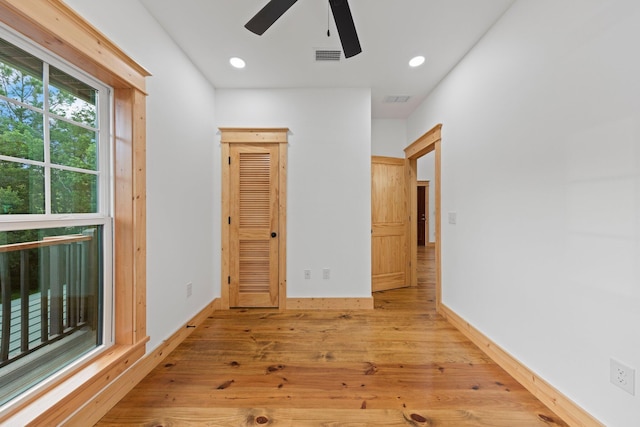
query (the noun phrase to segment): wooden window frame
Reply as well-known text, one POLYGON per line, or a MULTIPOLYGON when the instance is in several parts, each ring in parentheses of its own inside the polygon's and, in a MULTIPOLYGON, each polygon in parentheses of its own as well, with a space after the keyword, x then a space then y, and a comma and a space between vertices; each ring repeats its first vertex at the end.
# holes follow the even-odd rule
MULTIPOLYGON (((229 168, 224 166, 230 155, 230 144, 279 144, 279 192, 278 196, 279 234, 279 253, 278 310, 286 310, 286 221, 287 203, 286 199, 287 167, 288 128, 219 128, 221 133, 222 167, 222 218, 230 217, 229 168)), ((229 227, 227 222, 223 220, 221 234, 221 308, 226 310, 230 309, 229 288, 227 284, 230 270, 229 247, 229 227)))
POLYGON ((71 64, 113 88, 113 119, 114 243, 114 345, 108 349, 85 362, 20 403, 9 406, 0 416, 0 424, 19 420, 30 425, 58 425, 86 403, 109 383, 145 354, 145 345, 149 339, 146 332, 146 99, 145 78, 151 74, 131 59, 108 39, 60 0, 0 0, 0 21, 24 36, 52 52, 71 64))

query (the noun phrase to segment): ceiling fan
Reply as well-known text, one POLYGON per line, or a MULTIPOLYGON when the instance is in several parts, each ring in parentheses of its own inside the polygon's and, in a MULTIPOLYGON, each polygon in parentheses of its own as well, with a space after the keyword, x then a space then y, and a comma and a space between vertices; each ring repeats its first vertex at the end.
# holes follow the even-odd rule
MULTIPOLYGON (((329 0, 329 2, 344 52, 345 58, 349 58, 358 54, 362 51, 349 5, 347 0, 329 0)), ((291 7, 295 4, 297 0, 270 0, 244 27, 258 35, 262 35, 269 28, 291 7)))

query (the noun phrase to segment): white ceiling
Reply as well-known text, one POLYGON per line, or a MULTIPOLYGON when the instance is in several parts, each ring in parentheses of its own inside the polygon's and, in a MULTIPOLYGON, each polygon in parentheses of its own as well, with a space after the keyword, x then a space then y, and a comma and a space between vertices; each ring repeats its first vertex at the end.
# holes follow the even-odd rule
POLYGON ((330 19, 331 38, 327 37, 328 0, 300 0, 260 37, 244 29, 244 24, 266 4, 269 0, 140 0, 216 88, 275 88, 370 87, 372 91, 372 118, 406 118, 509 7, 514 0, 353 0, 349 2, 363 51, 360 55, 333 63, 315 61, 315 48, 341 49, 332 15, 330 19), (233 69, 228 62, 231 56, 240 56, 248 63, 244 70, 233 69), (408 66, 409 58, 421 54, 428 59, 423 66, 413 69, 408 66), (383 103, 385 96, 412 96, 406 104, 383 103))

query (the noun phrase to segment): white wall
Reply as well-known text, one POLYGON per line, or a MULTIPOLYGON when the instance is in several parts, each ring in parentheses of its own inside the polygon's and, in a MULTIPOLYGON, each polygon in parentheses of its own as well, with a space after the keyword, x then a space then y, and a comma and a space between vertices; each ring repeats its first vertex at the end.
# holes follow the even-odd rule
POLYGON ((219 210, 213 210, 214 187, 218 186, 218 163, 214 163, 213 152, 217 147, 214 114, 214 90, 187 58, 137 0, 90 1, 82 0, 66 0, 70 5, 152 74, 147 80, 147 265, 148 271, 147 294, 147 329, 150 339, 147 350, 154 349, 220 293, 220 274, 218 241, 213 239, 215 222, 219 222, 219 210), (193 285, 191 298, 187 298, 186 286, 190 281, 193 285))
POLYGON ((443 213, 457 211, 457 226, 443 221, 443 302, 608 426, 635 426, 640 418, 640 197, 640 29, 640 3, 634 0, 519 0, 408 120, 408 137, 414 139, 437 123, 443 122, 443 213), (609 383, 609 358, 614 357, 636 369, 636 396, 632 396, 609 383))
POLYGON ((407 121, 404 119, 372 119, 372 131, 371 154, 374 156, 380 156, 405 158, 404 148, 408 145, 407 140, 407 121))
MULTIPOLYGON (((220 89, 216 93, 216 122, 219 127, 286 127, 290 129, 288 154, 287 235, 287 298, 315 297, 371 297, 370 250, 370 168, 371 144, 371 102, 369 89, 310 89, 242 90, 220 89), (322 280, 322 268, 331 268, 331 280, 322 280), (304 269, 312 270, 312 280, 304 280, 304 269)), ((216 203, 221 199, 216 192, 216 203)))

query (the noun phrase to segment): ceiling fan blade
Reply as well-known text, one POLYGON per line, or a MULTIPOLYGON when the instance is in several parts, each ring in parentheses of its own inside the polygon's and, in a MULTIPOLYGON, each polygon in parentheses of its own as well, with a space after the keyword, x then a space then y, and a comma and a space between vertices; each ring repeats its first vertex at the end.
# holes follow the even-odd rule
POLYGON ((295 4, 297 0, 270 0, 244 27, 257 35, 261 35, 294 4, 295 4))
POLYGON ((343 49, 345 58, 349 58, 362 52, 355 26, 348 2, 348 0, 329 0, 332 11, 343 49))

